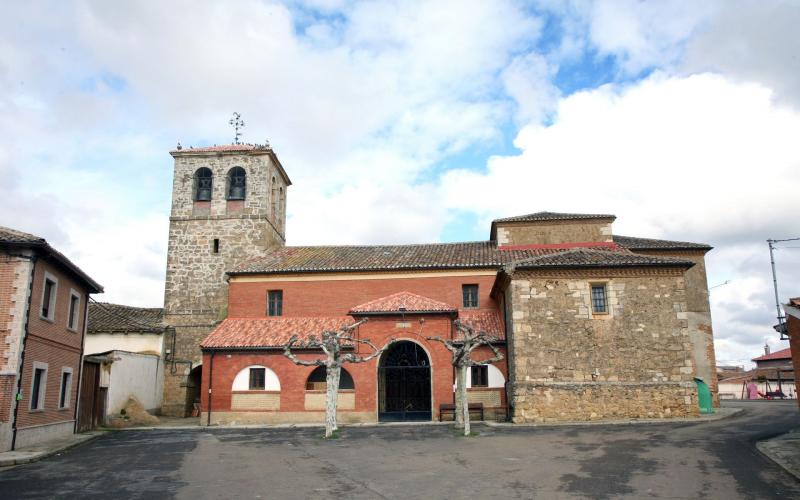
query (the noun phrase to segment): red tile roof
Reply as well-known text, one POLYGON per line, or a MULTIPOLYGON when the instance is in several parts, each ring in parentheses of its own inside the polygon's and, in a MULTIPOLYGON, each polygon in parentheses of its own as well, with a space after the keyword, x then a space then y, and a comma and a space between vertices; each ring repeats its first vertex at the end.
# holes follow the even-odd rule
POLYGON ((408 314, 413 313, 452 313, 457 312, 455 308, 446 303, 442 302, 409 292, 405 291, 383 297, 355 306, 350 310, 351 314, 355 314, 360 315, 372 313, 394 313, 403 312, 408 314))
MULTIPOLYGON (((487 335, 495 337, 499 339, 505 340, 505 334, 499 311, 473 310, 460 310, 457 318, 464 323, 480 331, 484 331, 487 335)), ((460 334, 457 334, 457 339, 460 334)))
POLYGON ((229 152, 242 151, 265 150, 271 149, 270 147, 262 145, 250 144, 229 144, 225 145, 219 145, 200 147, 180 147, 171 151, 171 153, 212 152, 229 152))
POLYGON ((257 318, 229 318, 225 320, 201 342, 201 347, 210 349, 233 348, 271 348, 282 347, 293 335, 297 335, 303 341, 313 335, 319 338, 325 330, 335 330, 355 322, 350 316, 335 316, 333 317, 279 317, 257 318))
POLYGON ((790 348, 786 348, 781 350, 752 359, 752 361, 763 361, 785 359, 791 359, 791 353, 790 348))

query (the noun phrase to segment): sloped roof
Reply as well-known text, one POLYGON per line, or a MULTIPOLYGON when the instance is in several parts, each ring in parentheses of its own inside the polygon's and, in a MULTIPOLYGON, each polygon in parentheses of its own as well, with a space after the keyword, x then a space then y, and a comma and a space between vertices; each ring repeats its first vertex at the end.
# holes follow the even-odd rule
POLYGON ((54 260, 75 275, 87 285, 90 293, 103 293, 103 287, 60 252, 54 248, 43 238, 27 233, 9 228, 0 226, 0 246, 35 249, 54 260))
POLYGON ((87 333, 93 334, 100 333, 163 333, 163 308, 145 308, 98 302, 89 302, 89 315, 87 327, 87 333))
POLYGON ((791 359, 791 348, 786 348, 784 349, 760 356, 751 360, 754 361, 767 361, 772 360, 791 359))
POLYGON ((46 244, 45 239, 31 234, 5 227, 0 226, 0 242, 7 243, 34 243, 42 245, 46 244))
POLYGON ((267 151, 271 149, 270 147, 262 145, 250 144, 226 144, 224 145, 219 145, 195 147, 190 146, 188 147, 182 147, 171 150, 170 153, 174 153, 178 154, 182 153, 203 152, 239 152, 259 150, 267 151))
POLYGON ((710 250, 714 247, 704 243, 696 243, 680 241, 665 240, 614 235, 613 241, 623 247, 633 250, 710 250))
MULTIPOLYGON (((277 250, 264 257, 249 261, 229 272, 229 275, 333 272, 384 271, 467 269, 498 269, 507 263, 560 252, 565 248, 534 245, 510 249, 499 248, 491 241, 474 242, 421 244, 403 245, 348 246, 320 246, 286 247, 277 250)), ((628 253, 625 249, 618 250, 628 253)))
POLYGON ((581 268, 604 267, 677 267, 688 268, 694 266, 692 262, 678 259, 637 254, 630 252, 621 252, 584 248, 576 248, 513 263, 516 269, 547 268, 581 268))
POLYGON ((402 312, 407 314, 418 313, 424 314, 437 313, 452 313, 457 312, 455 308, 446 303, 406 291, 403 291, 384 297, 379 298, 356 306, 351 309, 349 313, 358 315, 369 314, 395 313, 402 312))
POLYGON ((227 318, 201 342, 201 347, 208 349, 242 348, 247 349, 270 348, 279 348, 286 344, 292 336, 297 335, 302 342, 313 335, 319 338, 322 332, 329 330, 335 330, 355 322, 350 316, 334 316, 332 317, 277 317, 255 318, 227 318))
POLYGON ((608 219, 616 220, 616 216, 611 214, 593 214, 571 213, 562 213, 544 211, 534 213, 509 217, 496 219, 491 224, 509 222, 527 222, 550 221, 573 220, 608 219))
MULTIPOLYGON (((489 335, 497 338, 501 340, 505 340, 505 333, 499 311, 493 310, 467 310, 463 309, 459 311, 458 319, 479 331, 484 331, 489 335)), ((462 336, 457 331, 456 338, 462 336)))

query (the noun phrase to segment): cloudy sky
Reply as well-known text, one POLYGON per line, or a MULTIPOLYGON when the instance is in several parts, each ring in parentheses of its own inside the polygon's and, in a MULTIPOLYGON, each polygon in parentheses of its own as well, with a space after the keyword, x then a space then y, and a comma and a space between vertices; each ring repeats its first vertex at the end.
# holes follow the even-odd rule
MULTIPOLYGON (((800 22, 800 1, 529 1, 354 2, 331 0, 280 3, 269 1, 208 2, 196 0, 116 2, 6 2, 0 27, 0 223, 44 236, 107 287, 102 300, 158 307, 162 302, 172 165, 168 150, 175 146, 231 143, 230 114, 238 110, 245 120, 244 141, 270 140, 294 182, 288 197, 288 244, 432 242, 487 239, 492 218, 544 210, 617 214, 616 234, 699 241, 716 246, 707 258, 711 287, 711 295, 718 361, 741 364, 760 353, 767 338, 774 349, 784 346, 771 330, 775 315, 766 238, 800 237, 800 22)), ((800 296, 800 241, 776 251, 781 297, 800 296)))

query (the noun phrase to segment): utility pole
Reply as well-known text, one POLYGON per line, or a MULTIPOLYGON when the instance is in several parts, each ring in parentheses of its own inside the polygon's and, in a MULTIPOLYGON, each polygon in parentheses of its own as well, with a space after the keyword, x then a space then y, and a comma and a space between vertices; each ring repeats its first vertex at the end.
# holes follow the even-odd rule
POLYGON ((793 241, 800 241, 800 238, 790 238, 786 239, 768 239, 767 241, 769 248, 773 282, 778 323, 781 336, 781 340, 788 338, 784 332, 783 323, 784 318, 781 312, 775 264, 774 253, 776 243, 779 243, 793 241))

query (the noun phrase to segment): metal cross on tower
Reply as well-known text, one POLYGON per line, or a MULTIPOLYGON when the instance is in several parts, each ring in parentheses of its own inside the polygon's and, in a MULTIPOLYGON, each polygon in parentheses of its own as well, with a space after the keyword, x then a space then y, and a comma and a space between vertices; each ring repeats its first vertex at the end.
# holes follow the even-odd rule
POLYGON ((230 119, 229 124, 234 127, 235 131, 235 135, 234 144, 240 144, 239 139, 242 134, 239 129, 245 127, 245 122, 241 119, 241 115, 237 112, 233 112, 233 118, 230 119))

